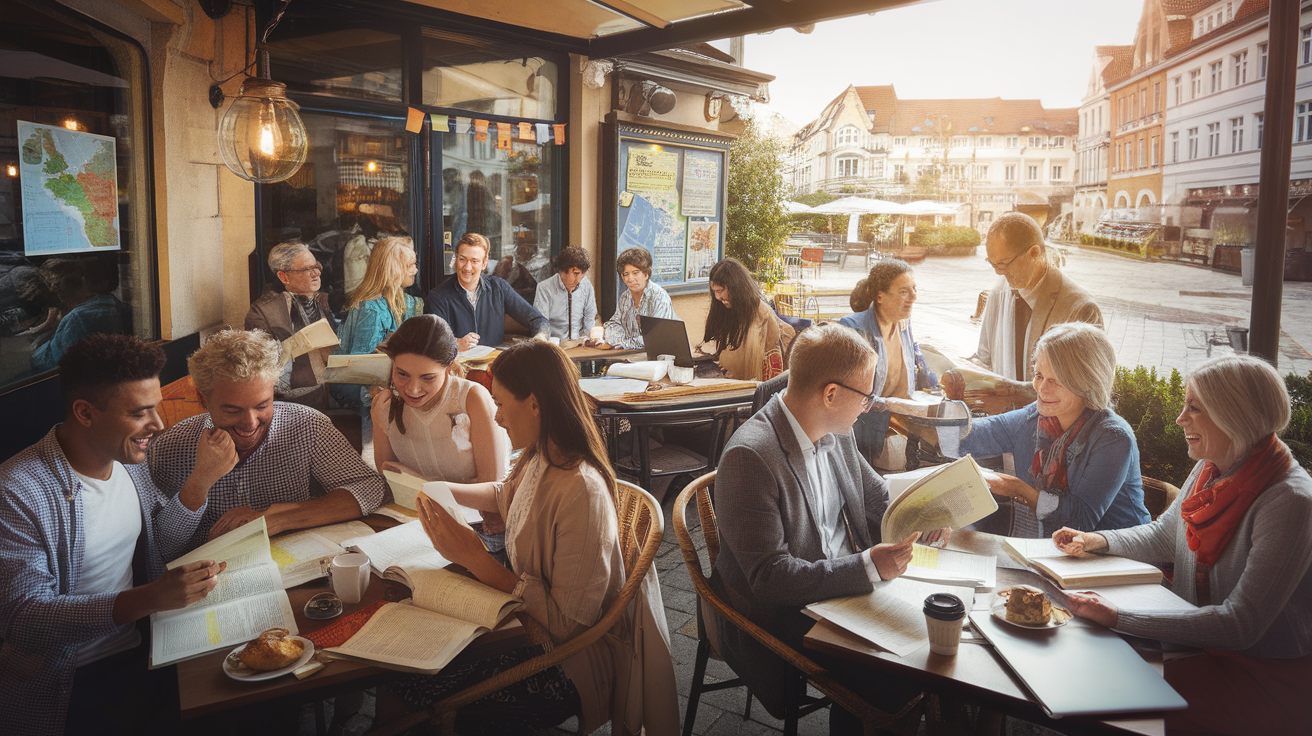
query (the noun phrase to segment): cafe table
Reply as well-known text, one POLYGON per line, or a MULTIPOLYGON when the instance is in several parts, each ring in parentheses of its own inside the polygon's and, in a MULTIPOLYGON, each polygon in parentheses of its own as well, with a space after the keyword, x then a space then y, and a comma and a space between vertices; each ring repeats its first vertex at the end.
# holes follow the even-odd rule
MULTIPOLYGON (((1165 733, 1164 721, 1151 713, 1097 719, 1085 717, 1049 718, 991 646, 976 634, 968 640, 965 635, 956 656, 934 655, 927 646, 900 658, 838 627, 819 620, 804 637, 804 648, 866 666, 884 676, 914 681, 922 684, 926 692, 961 700, 1070 734, 1142 734, 1146 736, 1159 736, 1165 733)), ((975 610, 987 610, 987 603, 997 591, 1019 584, 1038 585, 1037 575, 1022 568, 1002 550, 1002 536, 959 529, 951 534, 948 548, 976 554, 995 556, 997 563, 997 587, 987 593, 977 592, 975 610)), ((1069 678, 1073 687, 1081 687, 1078 663, 1053 662, 1053 676, 1069 678)), ((1162 670, 1161 653, 1136 650, 1160 674, 1162 670)))
MULTIPOLYGON (((232 649, 225 649, 178 663, 177 670, 181 720, 187 721, 218 718, 255 707, 291 707, 373 687, 401 677, 404 673, 361 662, 342 660, 329 660, 322 669, 301 680, 290 674, 266 681, 248 682, 231 679, 222 670, 222 663, 232 649)), ((326 621, 305 618, 304 608, 311 596, 332 590, 327 578, 321 578, 287 590, 299 634, 303 636, 336 623, 349 615, 378 601, 399 601, 410 597, 410 589, 398 582, 381 579, 375 574, 361 601, 355 604, 345 604, 342 615, 326 621)), ((522 630, 516 617, 510 616, 494 631, 485 633, 468 646, 449 666, 457 665, 463 658, 477 656, 479 647, 517 636, 522 630)), ((361 520, 377 532, 400 523, 389 517, 373 513, 361 520)), ((315 708, 319 734, 324 733, 322 709, 315 708)))

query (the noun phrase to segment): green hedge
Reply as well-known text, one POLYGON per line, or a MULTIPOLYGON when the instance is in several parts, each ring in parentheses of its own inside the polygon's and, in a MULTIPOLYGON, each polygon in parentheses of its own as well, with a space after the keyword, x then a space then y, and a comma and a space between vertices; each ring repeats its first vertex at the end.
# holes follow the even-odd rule
POLYGON ((909 245, 926 249, 929 254, 938 255, 970 255, 981 242, 980 233, 972 227, 951 225, 917 225, 915 231, 910 234, 909 245))
MULTIPOLYGON (((1118 367, 1113 388, 1114 410, 1131 425, 1137 438, 1142 474, 1180 487, 1196 463, 1189 457, 1183 431, 1174 421, 1183 407, 1184 381, 1179 372, 1173 369, 1168 377, 1159 376, 1156 369, 1140 366, 1133 369, 1118 367)), ((1312 372, 1302 377, 1292 373, 1286 376, 1286 385, 1291 396, 1292 412, 1290 425, 1282 437, 1302 467, 1312 469, 1312 372)))

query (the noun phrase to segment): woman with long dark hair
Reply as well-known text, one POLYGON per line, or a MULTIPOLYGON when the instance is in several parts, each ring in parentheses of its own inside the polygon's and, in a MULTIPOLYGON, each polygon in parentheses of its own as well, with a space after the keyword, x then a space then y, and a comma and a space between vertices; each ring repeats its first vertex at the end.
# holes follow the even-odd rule
MULTIPOLYGON (((912 308, 917 297, 914 276, 910 265, 899 259, 883 259, 871 268, 867 277, 859 281, 850 296, 849 304, 855 313, 839 319, 839 323, 858 331, 873 345, 879 357, 873 392, 881 397, 908 398, 914 390, 938 386, 937 377, 928 367, 913 334, 909 320, 912 308)), ((877 405, 859 419, 854 429, 858 447, 865 456, 872 460, 880 455, 891 419, 891 412, 877 405)))
MULTIPOLYGON (((615 474, 586 396, 579 387, 578 370, 560 347, 541 341, 526 341, 506 349, 491 365, 492 393, 497 409, 496 419, 523 454, 504 483, 448 484, 458 503, 480 510, 499 512, 505 519, 509 568, 499 564, 484 548, 477 536, 422 496, 419 503, 421 522, 437 550, 446 558, 468 569, 480 582, 523 599, 525 609, 559 644, 578 635, 600 619, 624 584, 624 564, 619 546, 615 474)), ((629 619, 617 624, 616 631, 559 665, 457 712, 458 732, 521 733, 552 726, 582 711, 581 731, 588 734, 611 717, 612 691, 617 682, 633 683, 632 675, 640 667, 643 685, 632 690, 617 717, 640 712, 639 723, 625 724, 633 732, 644 726, 648 734, 676 733, 678 726, 677 699, 657 576, 653 567, 629 619)), ((434 676, 408 678, 395 688, 410 705, 420 707, 541 653, 543 647, 526 645, 505 654, 434 676)))
POLYGON ((793 328, 778 317, 764 300, 753 277, 742 263, 732 258, 725 258, 714 265, 710 272, 711 303, 700 351, 713 342, 719 366, 729 378, 744 380, 766 380, 774 377, 786 370, 788 349, 795 335, 793 328))

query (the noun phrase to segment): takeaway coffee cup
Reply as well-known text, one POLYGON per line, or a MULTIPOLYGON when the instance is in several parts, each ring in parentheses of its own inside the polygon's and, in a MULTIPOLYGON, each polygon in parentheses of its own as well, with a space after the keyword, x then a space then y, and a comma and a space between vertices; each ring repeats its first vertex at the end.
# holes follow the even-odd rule
POLYGON ((924 610, 930 643, 931 652, 947 656, 956 656, 958 649, 965 616, 965 608, 961 599, 954 595, 946 593, 933 593, 924 600, 924 610))
POLYGON ((362 553, 344 553, 333 558, 330 571, 333 590, 343 603, 352 604, 360 602, 369 584, 370 569, 368 556, 362 553))

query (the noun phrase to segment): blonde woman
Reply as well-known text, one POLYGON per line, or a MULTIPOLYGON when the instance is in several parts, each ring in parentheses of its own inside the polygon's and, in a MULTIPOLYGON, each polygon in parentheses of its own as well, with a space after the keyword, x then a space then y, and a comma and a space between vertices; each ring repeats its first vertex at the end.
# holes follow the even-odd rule
MULTIPOLYGON (((423 312, 423 301, 403 291, 414 284, 417 272, 416 257, 412 240, 408 237, 393 236, 381 239, 375 246, 370 256, 365 274, 359 285, 350 295, 347 305, 347 316, 339 331, 340 344, 336 354, 366 354, 374 352, 378 346, 407 319, 423 312)), ((362 388, 358 399, 354 397, 355 391, 349 388, 333 392, 339 399, 350 405, 361 403, 368 405, 368 396, 362 388)))

